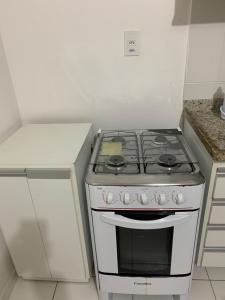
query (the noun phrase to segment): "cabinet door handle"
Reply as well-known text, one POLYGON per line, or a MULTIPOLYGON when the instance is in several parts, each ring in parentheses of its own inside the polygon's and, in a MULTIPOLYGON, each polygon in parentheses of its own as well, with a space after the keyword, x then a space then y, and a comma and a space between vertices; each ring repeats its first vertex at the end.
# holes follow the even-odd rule
POLYGON ((12 169, 2 168, 0 170, 0 177, 25 177, 26 175, 26 170, 22 168, 14 169, 16 168, 12 169))
POLYGON ((33 179, 68 179, 71 177, 70 174, 70 169, 26 169, 27 177, 33 179))
POLYGON ((176 227, 174 226, 182 224, 189 221, 193 217, 189 214, 175 215, 171 215, 161 219, 152 221, 139 221, 127 218, 120 215, 116 215, 115 213, 107 212, 108 213, 104 213, 100 216, 102 221, 111 225, 116 226, 132 229, 141 229, 145 230, 154 229, 159 229, 171 227, 176 227))
POLYGON ((205 247, 204 249, 204 253, 208 252, 212 252, 223 253, 225 252, 225 248, 223 247, 205 247))

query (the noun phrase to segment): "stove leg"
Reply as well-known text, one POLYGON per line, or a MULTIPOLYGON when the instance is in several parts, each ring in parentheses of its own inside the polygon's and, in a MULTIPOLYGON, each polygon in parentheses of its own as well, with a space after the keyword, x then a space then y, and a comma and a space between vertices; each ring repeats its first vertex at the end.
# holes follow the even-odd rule
POLYGON ((180 295, 175 295, 173 296, 174 300, 188 300, 188 294, 184 294, 180 295))
POLYGON ((99 296, 99 300, 113 300, 113 294, 112 293, 108 293, 99 291, 99 295, 97 296, 99 296))

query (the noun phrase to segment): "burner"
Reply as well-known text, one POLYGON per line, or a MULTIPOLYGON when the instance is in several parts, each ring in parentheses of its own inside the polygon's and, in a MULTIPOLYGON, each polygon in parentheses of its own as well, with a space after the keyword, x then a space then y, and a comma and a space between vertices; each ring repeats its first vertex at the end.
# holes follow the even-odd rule
POLYGON ((171 154, 164 154, 159 157, 159 162, 157 163, 161 166, 169 168, 174 167, 178 165, 178 163, 175 156, 171 154))
POLYGON ((161 135, 157 135, 159 136, 156 136, 153 142, 158 145, 164 145, 168 144, 168 140, 165 136, 161 135))
POLYGON ((119 168, 125 165, 125 160, 123 156, 119 155, 114 155, 110 156, 107 162, 107 165, 110 167, 119 168))
POLYGON ((125 138, 120 136, 115 136, 117 137, 113 137, 111 141, 114 142, 118 142, 125 143, 126 142, 125 138))

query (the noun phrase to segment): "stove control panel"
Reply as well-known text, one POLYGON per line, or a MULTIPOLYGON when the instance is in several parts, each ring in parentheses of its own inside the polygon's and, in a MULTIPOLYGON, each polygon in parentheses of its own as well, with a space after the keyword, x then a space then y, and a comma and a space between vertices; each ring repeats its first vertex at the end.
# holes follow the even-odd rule
POLYGON ((90 193, 90 199, 91 207, 97 209, 142 209, 158 209, 162 210, 167 209, 196 209, 200 208, 202 199, 203 191, 203 185, 198 185, 196 186, 181 186, 149 187, 145 187, 101 186, 88 186, 90 193))

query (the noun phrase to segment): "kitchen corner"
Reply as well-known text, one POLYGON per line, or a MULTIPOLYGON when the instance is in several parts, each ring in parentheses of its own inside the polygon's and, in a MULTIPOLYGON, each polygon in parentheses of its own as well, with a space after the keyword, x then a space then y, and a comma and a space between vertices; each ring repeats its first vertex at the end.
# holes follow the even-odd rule
POLYGON ((225 0, 133 0, 113 1, 67 0, 63 1, 14 0, 0 2, 0 300, 225 300, 225 100, 225 19, 225 0))

